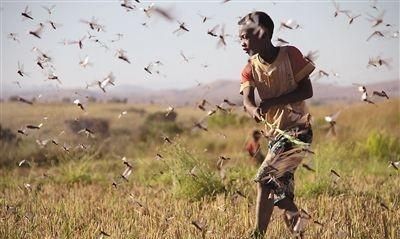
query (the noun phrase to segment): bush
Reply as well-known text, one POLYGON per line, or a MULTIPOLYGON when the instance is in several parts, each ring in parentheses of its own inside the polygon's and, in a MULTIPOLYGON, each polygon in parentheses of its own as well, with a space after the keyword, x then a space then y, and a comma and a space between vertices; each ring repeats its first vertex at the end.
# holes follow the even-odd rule
POLYGON ((50 165, 58 162, 60 157, 62 157, 65 155, 59 153, 59 150, 54 150, 42 149, 31 139, 27 138, 23 140, 20 140, 18 144, 1 144, 0 147, 2 154, 0 158, 0 167, 18 167, 18 163, 23 160, 27 160, 31 165, 39 166, 50 165))
POLYGON ((227 143, 223 141, 213 141, 211 142, 205 142, 204 148, 208 150, 207 151, 211 153, 215 153, 224 151, 227 147, 227 143))
POLYGON ((127 98, 123 98, 113 97, 106 102, 108 103, 119 103, 126 104, 128 102, 127 98))
POLYGON ((60 177, 57 178, 58 182, 58 183, 73 184, 78 183, 89 184, 93 182, 94 181, 98 181, 94 175, 92 171, 90 166, 91 162, 88 158, 87 160, 77 161, 72 161, 64 162, 62 165, 61 163, 59 169, 58 167, 60 177))
POLYGON ((172 182, 172 191, 175 196, 179 198, 182 198, 194 201, 200 200, 205 197, 215 197, 217 194, 225 192, 225 188, 221 180, 214 170, 203 160, 195 156, 180 145, 176 145, 169 147, 162 153, 165 157, 163 162, 167 168, 163 174, 159 174, 157 180, 165 182, 172 182), (193 170, 192 174, 189 173, 193 170))
POLYGON ((141 116, 145 115, 147 113, 145 109, 141 108, 131 107, 126 110, 130 113, 135 113, 140 115, 141 116))
POLYGON ((236 114, 230 113, 218 112, 210 117, 209 116, 208 122, 208 126, 211 128, 225 128, 229 126, 235 126, 239 125, 241 121, 236 114))
MULTIPOLYGON (((225 171, 226 179, 224 180, 225 184, 226 190, 230 195, 234 195, 238 191, 250 196, 249 193, 254 193, 253 190, 256 184, 253 179, 257 171, 257 168, 249 162, 247 162, 241 158, 241 162, 237 162, 232 165, 225 166, 225 171)), ((251 195, 252 197, 256 195, 251 195)))
POLYGON ((166 118, 165 112, 155 112, 155 113, 148 115, 145 121, 141 127, 140 135, 140 139, 147 142, 147 141, 157 139, 160 141, 162 140, 162 135, 175 135, 183 132, 183 129, 175 122, 177 115, 175 112, 171 112, 166 118))
POLYGON ((73 120, 66 120, 65 123, 72 132, 76 133, 81 130, 85 128, 87 128, 94 132, 95 136, 100 135, 101 137, 105 137, 109 136, 109 121, 105 119, 97 118, 82 118, 77 121, 73 120))
POLYGON ((15 140, 16 138, 16 134, 12 132, 9 128, 3 128, 1 124, 0 125, 0 141, 3 142, 11 142, 15 140))
POLYGON ((387 158, 391 156, 391 155, 395 155, 400 153, 400 143, 399 139, 389 135, 380 132, 372 131, 368 136, 364 144, 365 145, 365 149, 369 155, 370 157, 387 158))
POLYGON ((327 194, 332 195, 339 194, 339 192, 335 192, 335 190, 330 181, 326 179, 320 179, 312 182, 308 181, 303 182, 300 186, 296 188, 296 195, 301 196, 312 198, 310 197, 316 197, 320 195, 327 194))
POLYGON ((63 103, 70 104, 72 102, 71 99, 72 98, 66 97, 62 98, 61 101, 63 103))

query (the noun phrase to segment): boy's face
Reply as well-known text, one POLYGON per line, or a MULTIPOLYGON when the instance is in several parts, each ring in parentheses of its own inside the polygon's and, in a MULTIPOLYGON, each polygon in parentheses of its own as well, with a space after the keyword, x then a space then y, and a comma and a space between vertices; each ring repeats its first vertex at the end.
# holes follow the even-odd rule
POLYGON ((266 32, 264 32, 260 38, 260 34, 257 34, 254 28, 251 28, 245 25, 240 25, 239 30, 239 36, 242 48, 249 56, 256 54, 265 49, 266 45, 266 37, 268 37, 266 32))

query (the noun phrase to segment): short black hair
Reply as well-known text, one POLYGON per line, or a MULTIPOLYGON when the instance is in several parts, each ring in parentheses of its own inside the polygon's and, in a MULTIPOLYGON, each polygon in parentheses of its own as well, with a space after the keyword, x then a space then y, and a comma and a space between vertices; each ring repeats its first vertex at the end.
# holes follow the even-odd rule
POLYGON ((267 13, 259 11, 255 11, 248 14, 240 20, 239 19, 238 25, 244 25, 251 24, 255 24, 255 26, 263 27, 267 28, 270 39, 272 39, 272 37, 274 29, 274 24, 271 18, 267 13))

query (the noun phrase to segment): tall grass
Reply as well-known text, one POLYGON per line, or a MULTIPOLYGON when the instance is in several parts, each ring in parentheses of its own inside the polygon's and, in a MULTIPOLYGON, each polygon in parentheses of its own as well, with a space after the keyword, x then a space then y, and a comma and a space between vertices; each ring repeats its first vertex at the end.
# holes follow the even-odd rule
POLYGON ((365 141, 364 146, 365 144, 365 149, 370 157, 375 157, 383 159, 387 162, 391 156, 400 154, 400 139, 382 132, 377 131, 373 131, 371 132, 370 132, 365 141))
MULTIPOLYGON (((77 135, 50 119, 41 130, 22 137, 20 144, 1 143, 0 198, 0 238, 98 238, 102 229, 115 238, 203 238, 247 238, 254 225, 254 217, 256 188, 252 179, 258 167, 249 163, 249 156, 243 150, 245 142, 254 128, 263 128, 244 115, 239 109, 230 114, 218 113, 208 120, 209 132, 189 130, 194 121, 205 114, 197 109, 177 108, 177 119, 170 125, 157 121, 147 122, 145 115, 130 113, 118 120, 118 113, 133 106, 113 104, 90 104, 91 116, 110 120, 110 137, 103 139, 88 139, 77 135), (61 143, 67 143, 71 148, 69 154, 53 144, 40 149, 34 139, 56 136, 61 143), (133 174, 127 179, 114 188, 111 183, 121 174, 125 167, 121 159, 124 155, 133 166, 133 174), (229 157, 223 168, 224 176, 222 179, 215 163, 220 155, 229 157), (30 167, 18 167, 16 163, 25 158, 32 163, 30 167), (71 149, 82 142, 90 146, 87 150, 71 149), (192 225, 193 220, 205 227, 202 232, 192 225), (146 140, 141 139, 140 132, 147 126, 146 140), (172 144, 162 141, 164 134, 171 138, 172 144), (60 130, 66 130, 65 134, 58 136, 60 130), (25 184, 31 184, 30 189, 26 189, 25 184), (156 158, 156 154, 161 154, 162 158, 156 158)), ((310 108, 314 118, 314 140, 312 148, 316 155, 310 155, 303 161, 316 170, 311 172, 300 166, 296 172, 296 203, 312 215, 313 219, 323 223, 322 227, 312 223, 307 226, 306 238, 399 238, 399 186, 400 172, 388 167, 388 162, 400 159, 399 100, 391 100, 372 107, 368 105, 353 105, 343 109, 341 105, 318 106, 310 108), (338 137, 327 136, 323 116, 337 111, 342 108, 342 113, 338 119, 338 137), (334 180, 329 172, 332 168, 341 175, 340 180, 334 180), (374 114, 382 117, 369 117, 374 114)), ((1 125, 14 131, 26 123, 37 122, 46 114, 51 118, 63 121, 79 116, 81 112, 69 105, 39 105, 17 109, 13 103, 4 107, 1 125)), ((291 238, 281 219, 280 212, 275 210, 266 238, 291 238)), ((143 114, 161 113, 162 108, 150 105, 143 114)), ((267 141, 263 138, 262 149, 265 154, 267 141)))

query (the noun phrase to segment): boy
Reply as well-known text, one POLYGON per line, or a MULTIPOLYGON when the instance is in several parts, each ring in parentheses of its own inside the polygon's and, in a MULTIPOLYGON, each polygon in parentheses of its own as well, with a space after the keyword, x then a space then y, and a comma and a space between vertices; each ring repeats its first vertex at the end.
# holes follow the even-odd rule
MULTIPOLYGON (((272 124, 280 130, 284 131, 305 143, 311 143, 312 137, 311 127, 308 121, 309 117, 304 100, 312 97, 313 93, 309 75, 315 68, 312 63, 308 62, 297 48, 291 46, 275 47, 271 42, 274 26, 272 19, 265 12, 254 12, 247 15, 239 21, 239 36, 243 50, 251 56, 241 75, 240 92, 243 96, 243 103, 248 113, 258 122, 263 120, 267 123, 272 124), (258 107, 255 103, 254 92, 256 88, 262 101, 258 107), (306 116, 306 122, 303 121, 306 116)), ((263 172, 268 165, 283 153, 288 152, 296 146, 292 141, 280 134, 276 134, 271 137, 268 147, 269 151, 255 178, 257 184, 256 227, 252 237, 261 238, 265 233, 275 205, 284 211, 284 219, 286 224, 292 232, 302 233, 297 230, 296 224, 300 221, 298 209, 294 202, 294 170, 297 165, 289 170, 285 170, 275 177, 265 179, 263 172)), ((286 157, 286 160, 291 161, 292 157, 286 157)))
POLYGON ((252 133, 252 139, 248 141, 246 145, 246 149, 250 156, 251 156, 251 160, 257 165, 259 166, 263 162, 265 157, 261 151, 261 149, 260 140, 262 135, 260 131, 258 130, 254 130, 252 133))

